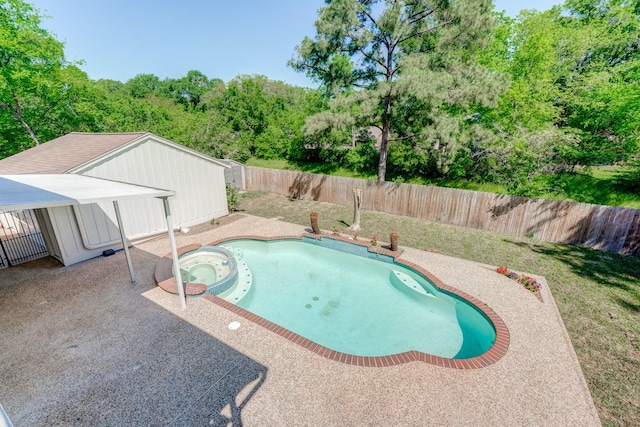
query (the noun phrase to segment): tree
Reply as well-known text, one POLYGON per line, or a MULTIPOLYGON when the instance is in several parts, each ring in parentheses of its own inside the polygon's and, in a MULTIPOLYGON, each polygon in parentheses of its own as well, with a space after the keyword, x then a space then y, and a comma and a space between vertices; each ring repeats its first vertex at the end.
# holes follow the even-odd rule
POLYGON ((283 158, 299 160, 298 154, 303 143, 302 127, 305 117, 320 108, 316 91, 292 86, 282 82, 270 80, 263 76, 238 76, 226 85, 216 85, 203 95, 201 104, 215 129, 213 133, 212 148, 219 156, 230 157, 240 161, 245 161, 252 156, 268 159, 283 158))
POLYGON ((139 74, 126 82, 125 86, 133 98, 144 98, 152 94, 158 94, 162 85, 159 77, 153 74, 139 74))
POLYGON ((563 112, 562 103, 563 87, 580 54, 573 32, 562 26, 560 8, 556 8, 543 12, 523 10, 515 19, 497 13, 498 24, 494 41, 481 55, 481 62, 496 72, 506 73, 509 77, 509 87, 500 95, 497 108, 484 110, 480 120, 486 128, 495 128, 495 136, 488 138, 484 144, 471 147, 467 158, 458 159, 458 165, 472 171, 474 179, 496 182, 506 184, 511 193, 524 194, 529 190, 534 176, 546 173, 556 173, 567 169, 566 154, 574 152, 577 145, 572 131, 558 128, 563 112))
POLYGON ((640 100, 640 1, 596 0, 569 0, 565 3, 566 13, 561 22, 566 28, 570 28, 579 35, 581 53, 571 78, 567 80, 563 103, 566 125, 580 130, 581 142, 574 160, 576 164, 590 165, 603 162, 609 163, 626 160, 637 154, 640 135, 640 120, 637 107, 640 100))
POLYGON ((219 80, 209 80, 208 77, 201 72, 196 70, 190 70, 185 77, 178 79, 167 79, 163 84, 167 93, 177 102, 184 105, 188 109, 194 109, 201 108, 202 95, 214 86, 223 83, 219 80))
MULTIPOLYGON (((379 127, 381 132, 378 167, 378 181, 385 181, 390 142, 408 140, 421 143, 418 148, 435 156, 454 157, 458 138, 464 131, 464 118, 470 105, 492 105, 502 83, 485 68, 478 66, 474 60, 478 50, 487 44, 494 24, 491 1, 435 0, 391 1, 371 0, 326 0, 326 6, 321 8, 315 25, 317 33, 315 39, 305 38, 297 49, 297 57, 289 63, 294 69, 304 72, 322 85, 327 95, 333 98, 333 119, 324 114, 313 119, 323 121, 325 127, 334 126, 379 127)), ((322 125, 310 128, 322 129, 322 125)))
MULTIPOLYGON (((41 17, 38 11, 29 4, 21 0, 0 0, 0 115, 9 113, 13 121, 21 126, 32 144, 39 145, 34 122, 46 115, 51 107, 62 97, 66 89, 60 72, 67 63, 64 58, 63 45, 45 30, 40 27, 41 17)), ((12 154, 25 148, 27 144, 17 131, 13 131, 13 136, 19 139, 10 143, 16 145, 9 149, 3 149, 4 154, 12 154)), ((5 116, 1 121, 8 124, 12 122, 5 116)))
POLYGON ((70 132, 99 132, 104 130, 103 125, 104 110, 100 92, 97 85, 89 79, 86 73, 74 65, 68 65, 60 70, 59 75, 60 81, 58 85, 53 85, 49 90, 57 89, 57 93, 50 92, 48 96, 40 98, 41 106, 34 122, 37 129, 37 134, 41 141, 48 141, 70 132))
POLYGON ((506 183, 512 193, 535 195, 530 190, 535 190, 535 176, 572 172, 577 165, 588 166, 603 162, 609 163, 627 159, 637 152, 640 119, 636 113, 640 92, 638 88, 640 64, 639 58, 640 22, 638 18, 638 2, 620 2, 616 0, 568 0, 565 4, 543 12, 523 11, 513 20, 500 15, 494 43, 482 53, 482 62, 495 71, 508 73, 510 80, 509 88, 499 99, 497 108, 486 112, 481 119, 486 126, 495 126, 497 138, 473 154, 484 161, 466 165, 477 168, 478 163, 483 163, 485 176, 491 180, 506 183))
POLYGON ((354 204, 354 214, 352 223, 349 228, 354 231, 358 231, 362 228, 360 226, 360 222, 361 214, 360 216, 361 207, 363 200, 363 189, 353 188, 354 204))
POLYGON ((561 95, 561 87, 559 82, 565 79, 574 65, 578 54, 570 52, 575 43, 568 39, 559 21, 560 9, 553 9, 544 12, 530 11, 522 11, 516 19, 500 16, 498 29, 500 37, 496 37, 496 42, 487 51, 483 52, 483 61, 490 69, 509 74, 510 82, 508 89, 500 96, 497 108, 487 113, 484 119, 500 126, 501 130, 512 131, 519 127, 532 131, 546 127, 551 123, 557 122, 562 112, 557 102, 561 95), (559 45, 566 46, 560 53, 559 45), (487 57, 490 51, 493 57, 487 57))

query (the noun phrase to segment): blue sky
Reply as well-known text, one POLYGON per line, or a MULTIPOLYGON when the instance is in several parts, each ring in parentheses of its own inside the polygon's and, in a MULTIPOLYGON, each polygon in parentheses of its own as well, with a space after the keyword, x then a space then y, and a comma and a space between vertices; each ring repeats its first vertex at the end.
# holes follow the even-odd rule
MULTIPOLYGON (((80 67, 94 80, 105 78, 124 82, 138 74, 147 73, 154 74, 162 79, 184 77, 189 70, 199 70, 210 78, 219 78, 226 82, 241 74, 262 74, 273 80, 281 80, 295 85, 312 86, 311 82, 301 73, 297 73, 286 65, 305 35, 313 37, 318 8, 324 4, 324 0, 277 0, 273 1, 243 0, 183 0, 179 2, 163 0, 114 0, 98 1, 76 0, 26 0, 50 18, 43 20, 42 26, 55 34, 58 40, 65 42, 65 53, 68 60, 85 62, 80 67)), ((506 10, 507 14, 514 16, 522 9, 546 10, 562 1, 557 0, 495 0, 496 10, 506 10)))

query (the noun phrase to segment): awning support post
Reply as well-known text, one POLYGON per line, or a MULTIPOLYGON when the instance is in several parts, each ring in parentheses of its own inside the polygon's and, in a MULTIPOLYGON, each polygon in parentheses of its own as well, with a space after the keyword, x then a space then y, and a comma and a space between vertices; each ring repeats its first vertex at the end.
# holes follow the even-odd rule
POLYGON ((171 217, 171 213, 168 198, 163 196, 162 200, 163 200, 167 226, 167 231, 168 233, 175 272, 175 277, 178 289, 182 309, 186 310, 186 299, 184 285, 181 274, 176 244, 171 217))
POLYGON ((122 243, 128 265, 129 270, 132 283, 135 283, 136 279, 132 264, 131 257, 126 236, 125 233, 120 212, 119 207, 117 200, 114 200, 113 202, 117 220, 118 225, 120 232, 122 243))

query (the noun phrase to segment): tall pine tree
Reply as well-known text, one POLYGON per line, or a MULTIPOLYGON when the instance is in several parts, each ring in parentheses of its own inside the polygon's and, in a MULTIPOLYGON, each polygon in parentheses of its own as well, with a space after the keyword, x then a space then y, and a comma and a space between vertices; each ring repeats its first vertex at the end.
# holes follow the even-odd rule
POLYGON ((476 106, 493 104, 504 83, 499 76, 478 65, 475 59, 477 52, 488 44, 494 24, 491 1, 441 0, 395 1, 371 0, 326 0, 326 6, 319 9, 319 17, 315 24, 317 33, 314 39, 306 37, 297 48, 297 57, 289 63, 294 69, 305 72, 322 85, 326 94, 333 99, 331 112, 313 116, 306 125, 311 133, 335 126, 350 126, 357 129, 379 128, 380 137, 378 171, 378 181, 385 181, 390 144, 395 141, 410 145, 411 150, 429 158, 436 167, 446 169, 472 127, 468 124, 476 106))

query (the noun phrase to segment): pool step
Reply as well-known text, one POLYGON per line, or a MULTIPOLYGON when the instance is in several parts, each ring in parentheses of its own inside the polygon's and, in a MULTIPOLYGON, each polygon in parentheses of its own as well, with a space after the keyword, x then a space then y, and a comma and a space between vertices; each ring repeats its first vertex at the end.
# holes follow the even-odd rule
POLYGON ((392 285, 399 289, 408 289, 419 294, 429 297, 436 298, 436 292, 437 292, 435 288, 427 290, 420 284, 416 280, 412 278, 408 275, 402 272, 396 270, 392 270, 390 276, 390 281, 392 285))
MULTIPOLYGON (((237 284, 233 286, 228 290, 218 295, 221 298, 231 303, 236 304, 250 293, 253 283, 253 279, 252 274, 246 262, 241 258, 236 258, 237 266, 237 284)), ((237 252, 233 251, 235 255, 237 252)))

